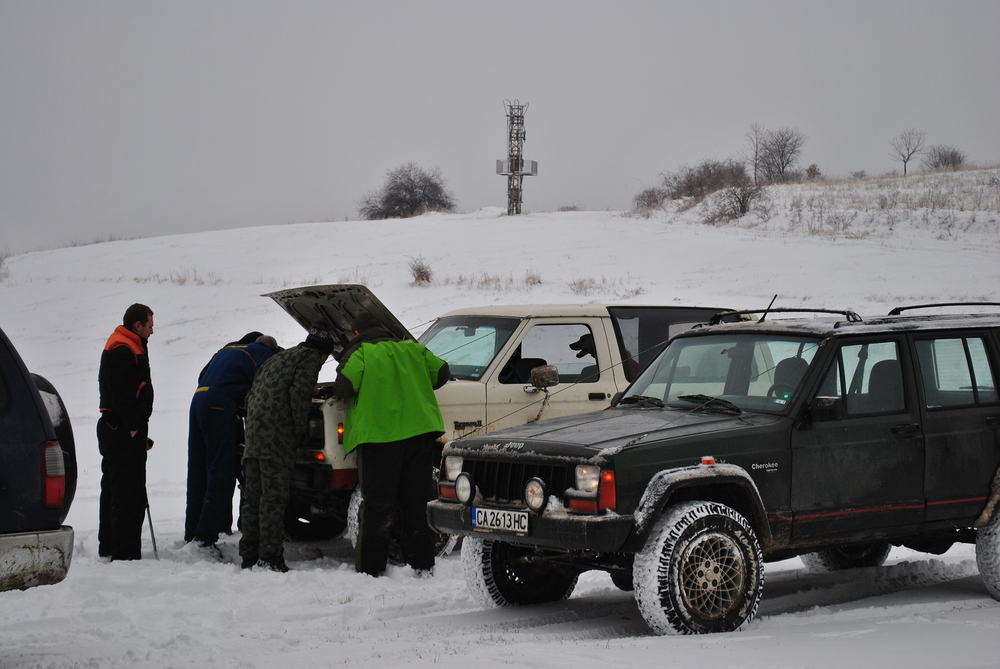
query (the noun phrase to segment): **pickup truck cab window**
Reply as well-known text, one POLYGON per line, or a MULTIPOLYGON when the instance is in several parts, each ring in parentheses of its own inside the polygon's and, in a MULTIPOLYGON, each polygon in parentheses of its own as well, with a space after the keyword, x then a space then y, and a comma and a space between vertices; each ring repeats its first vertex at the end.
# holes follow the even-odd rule
POLYGON ((548 365, 555 366, 559 372, 560 384, 575 383, 594 383, 599 380, 600 374, 593 332, 586 324, 541 324, 532 327, 526 332, 521 342, 501 371, 499 379, 502 384, 521 384, 529 382, 531 368, 548 365))

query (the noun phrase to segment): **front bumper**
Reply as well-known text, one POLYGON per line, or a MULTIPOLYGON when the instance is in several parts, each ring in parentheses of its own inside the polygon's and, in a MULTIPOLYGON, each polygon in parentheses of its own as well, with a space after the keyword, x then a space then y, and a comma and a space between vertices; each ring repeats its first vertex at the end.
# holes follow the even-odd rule
POLYGON ((31 587, 61 582, 67 575, 72 559, 74 536, 73 527, 63 526, 57 530, 37 532, 0 535, 0 591, 19 589, 24 590, 31 587))
POLYGON ((558 549, 590 551, 602 553, 620 551, 634 528, 633 517, 607 513, 600 515, 580 515, 565 513, 532 514, 529 519, 529 529, 526 535, 481 530, 472 527, 470 509, 462 504, 434 499, 427 506, 428 523, 438 532, 495 539, 516 544, 558 549))

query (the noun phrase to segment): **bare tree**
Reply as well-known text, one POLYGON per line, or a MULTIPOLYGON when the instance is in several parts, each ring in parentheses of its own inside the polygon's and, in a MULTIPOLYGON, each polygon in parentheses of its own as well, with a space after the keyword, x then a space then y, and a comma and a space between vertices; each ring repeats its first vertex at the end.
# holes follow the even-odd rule
POLYGON ((889 142, 891 147, 890 157, 897 162, 902 162, 904 170, 904 178, 907 174, 907 164, 914 156, 921 152, 926 136, 925 131, 915 128, 911 128, 902 132, 889 142))
POLYGON ((802 132, 795 128, 785 128, 765 132, 761 156, 761 166, 766 182, 778 182, 787 181, 792 174, 794 166, 801 154, 806 138, 802 132))
POLYGON ((928 170, 950 169, 957 170, 966 162, 966 155, 956 147, 943 145, 932 145, 927 150, 923 160, 923 166, 928 170))
POLYGON ((438 168, 430 171, 422 169, 415 162, 409 162, 393 170, 388 171, 382 188, 368 193, 358 202, 359 212, 363 219, 371 220, 391 218, 407 218, 431 211, 442 211, 449 212, 455 209, 454 196, 445 189, 445 181, 438 168))
POLYGON ((633 208, 638 210, 645 209, 659 208, 663 205, 664 201, 668 199, 668 194, 665 189, 653 186, 644 189, 636 194, 633 198, 633 208))
POLYGON ((745 161, 750 167, 753 183, 758 186, 762 164, 762 158, 767 132, 760 124, 754 123, 746 134, 744 147, 741 153, 745 161))

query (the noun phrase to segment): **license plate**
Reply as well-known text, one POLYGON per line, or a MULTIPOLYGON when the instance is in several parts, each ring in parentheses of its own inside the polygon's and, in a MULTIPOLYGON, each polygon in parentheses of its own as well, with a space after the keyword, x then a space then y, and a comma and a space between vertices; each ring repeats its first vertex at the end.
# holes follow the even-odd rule
POLYGON ((528 513, 521 511, 512 511, 472 507, 471 512, 471 523, 474 528, 488 530, 504 531, 519 534, 526 534, 528 530, 528 513))

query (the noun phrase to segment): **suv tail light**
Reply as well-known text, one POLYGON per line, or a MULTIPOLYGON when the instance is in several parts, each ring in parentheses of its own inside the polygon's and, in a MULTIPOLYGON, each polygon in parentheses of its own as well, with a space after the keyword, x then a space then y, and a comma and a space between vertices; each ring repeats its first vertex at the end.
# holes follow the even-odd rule
POLYGON ((65 467, 62 450, 57 441, 46 441, 41 444, 42 452, 43 496, 43 503, 46 508, 60 508, 64 507, 65 491, 65 467))

